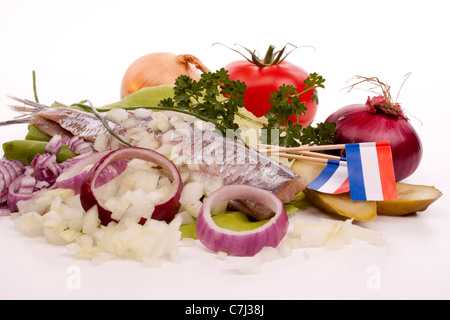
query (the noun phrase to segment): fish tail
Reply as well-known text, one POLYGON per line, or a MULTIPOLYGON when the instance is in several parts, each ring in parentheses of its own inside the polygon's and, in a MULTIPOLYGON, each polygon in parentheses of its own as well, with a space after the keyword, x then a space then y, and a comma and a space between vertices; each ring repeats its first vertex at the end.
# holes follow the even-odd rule
POLYGON ((23 118, 17 119, 13 119, 5 121, 0 122, 0 126, 6 126, 10 125, 19 124, 28 123, 31 117, 25 117, 23 118))
POLYGON ((7 96, 16 101, 24 104, 24 106, 12 105, 8 105, 11 109, 21 114, 13 119, 5 121, 0 122, 0 126, 12 125, 15 124, 28 123, 36 113, 40 112, 44 109, 48 108, 48 106, 25 99, 23 99, 13 96, 7 96))

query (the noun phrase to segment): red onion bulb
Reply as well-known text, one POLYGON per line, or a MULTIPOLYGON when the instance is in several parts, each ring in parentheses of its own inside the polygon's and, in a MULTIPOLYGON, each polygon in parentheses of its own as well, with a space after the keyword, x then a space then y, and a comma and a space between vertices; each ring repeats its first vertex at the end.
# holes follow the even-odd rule
POLYGON ((326 121, 335 122, 338 132, 336 136, 335 143, 339 144, 352 143, 384 141, 390 141, 394 167, 396 181, 402 180, 410 176, 419 166, 422 156, 422 145, 418 135, 398 104, 389 101, 381 96, 370 98, 370 96, 365 104, 356 104, 343 107, 328 117, 326 121))

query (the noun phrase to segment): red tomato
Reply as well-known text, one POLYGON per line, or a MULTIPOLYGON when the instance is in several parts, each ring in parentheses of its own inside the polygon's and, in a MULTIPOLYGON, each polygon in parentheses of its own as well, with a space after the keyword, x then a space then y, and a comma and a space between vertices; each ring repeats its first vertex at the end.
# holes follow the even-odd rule
MULTIPOLYGON (((224 68, 229 71, 230 79, 244 81, 247 86, 247 90, 244 96, 244 107, 258 117, 264 116, 270 108, 270 94, 284 84, 296 86, 297 92, 302 92, 305 88, 304 80, 310 75, 305 70, 289 62, 285 61, 275 65, 260 67, 245 60, 239 60, 229 64, 224 68)), ((305 114, 301 116, 298 123, 305 127, 313 121, 317 111, 317 103, 312 101, 313 89, 299 96, 300 100, 305 103, 307 110, 305 114)), ((291 118, 296 123, 295 116, 291 118)))

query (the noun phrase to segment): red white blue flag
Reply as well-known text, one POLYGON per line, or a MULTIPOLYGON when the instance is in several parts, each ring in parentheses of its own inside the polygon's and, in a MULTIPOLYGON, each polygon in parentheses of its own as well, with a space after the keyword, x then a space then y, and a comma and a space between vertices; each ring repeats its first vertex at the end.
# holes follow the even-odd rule
POLYGON ((321 192, 334 194, 345 193, 350 190, 349 185, 348 175, 347 168, 347 161, 342 161, 329 159, 326 166, 322 171, 317 178, 307 185, 308 188, 316 190, 321 192))
POLYGON ((368 142, 370 143, 350 144, 345 145, 351 199, 358 201, 371 201, 392 200, 397 199, 397 194, 395 177, 394 173, 390 142, 368 142))
POLYGON ((375 201, 392 200, 397 199, 397 195, 394 171, 391 150, 389 142, 369 142, 371 143, 345 144, 346 157, 339 160, 328 160, 327 165, 316 179, 307 185, 307 187, 321 192, 334 194, 343 193, 350 191, 351 199, 357 201, 375 201))

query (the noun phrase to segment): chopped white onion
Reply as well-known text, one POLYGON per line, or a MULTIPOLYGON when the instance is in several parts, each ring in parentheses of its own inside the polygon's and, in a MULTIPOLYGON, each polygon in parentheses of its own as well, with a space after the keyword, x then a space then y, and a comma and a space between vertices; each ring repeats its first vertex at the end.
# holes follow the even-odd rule
POLYGON ((294 241, 290 241, 291 247, 296 248, 323 247, 329 250, 336 250, 340 249, 345 245, 351 243, 353 239, 357 239, 368 242, 370 244, 377 246, 384 246, 385 240, 381 233, 373 230, 371 230, 352 224, 353 219, 347 219, 346 221, 342 221, 327 219, 321 219, 316 223, 309 223, 302 219, 295 219, 293 231, 294 241))
MULTIPOLYGON (((102 174, 103 170, 115 162, 130 159, 138 159, 151 162, 161 167, 173 182, 173 186, 166 199, 153 207, 148 207, 149 215, 141 216, 140 223, 144 224, 148 218, 170 222, 178 211, 181 205, 179 201, 182 188, 182 181, 177 167, 168 159, 162 155, 152 150, 135 147, 125 147, 110 152, 97 163, 89 172, 82 184, 80 193, 82 206, 87 212, 94 204, 98 206, 100 220, 103 225, 107 225, 112 221, 118 221, 121 219, 116 219, 111 215, 113 214, 102 200, 97 188, 101 187, 97 183, 102 174)), ((130 218, 136 218, 130 207, 130 218)), ((125 215, 125 212, 120 213, 125 215)))

